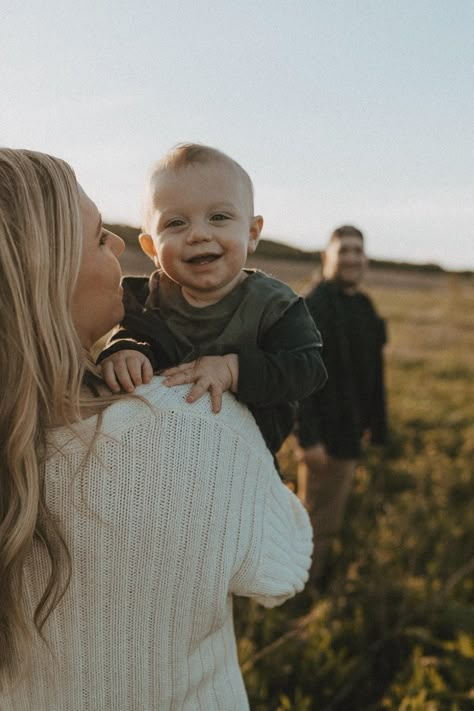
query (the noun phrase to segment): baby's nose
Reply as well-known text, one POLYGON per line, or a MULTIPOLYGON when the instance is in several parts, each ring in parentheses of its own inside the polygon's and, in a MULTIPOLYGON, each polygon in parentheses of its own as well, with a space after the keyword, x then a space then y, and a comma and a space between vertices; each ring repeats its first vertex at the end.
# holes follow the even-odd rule
POLYGON ((188 241, 192 243, 194 242, 209 241, 212 239, 209 228, 205 223, 196 223, 191 226, 189 233, 188 241))

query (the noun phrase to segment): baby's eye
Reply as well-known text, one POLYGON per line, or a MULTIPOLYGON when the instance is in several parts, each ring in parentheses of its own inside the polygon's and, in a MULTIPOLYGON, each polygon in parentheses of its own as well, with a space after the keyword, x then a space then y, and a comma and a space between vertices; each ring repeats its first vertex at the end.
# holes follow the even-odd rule
POLYGON ((211 216, 211 218, 212 221, 222 221, 230 219, 229 215, 228 215, 221 213, 217 213, 211 216))
POLYGON ((109 235, 108 231, 102 230, 100 236, 99 241, 99 243, 102 247, 107 242, 109 235))
POLYGON ((176 218, 168 222, 165 226, 166 228, 173 227, 178 227, 184 225, 184 221, 180 219, 176 218))

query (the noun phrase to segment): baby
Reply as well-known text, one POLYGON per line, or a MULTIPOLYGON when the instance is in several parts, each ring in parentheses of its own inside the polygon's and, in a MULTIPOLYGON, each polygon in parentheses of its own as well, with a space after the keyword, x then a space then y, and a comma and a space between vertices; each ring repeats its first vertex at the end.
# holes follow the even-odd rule
POLYGON ((322 344, 320 335, 302 299, 285 284, 259 271, 244 269, 247 256, 255 251, 263 225, 263 217, 254 214, 252 181, 241 166, 229 157, 216 149, 196 144, 184 144, 175 148, 156 164, 150 177, 145 205, 144 233, 138 237, 142 248, 158 268, 150 277, 128 277, 123 280, 125 316, 119 329, 100 356, 104 378, 112 391, 132 391, 136 385, 150 380, 154 369, 164 373, 166 385, 193 384, 186 400, 193 402, 209 390, 214 413, 219 411, 223 391, 230 390, 252 411, 269 449, 275 454, 293 427, 296 402, 323 386, 327 377, 320 353, 322 344))

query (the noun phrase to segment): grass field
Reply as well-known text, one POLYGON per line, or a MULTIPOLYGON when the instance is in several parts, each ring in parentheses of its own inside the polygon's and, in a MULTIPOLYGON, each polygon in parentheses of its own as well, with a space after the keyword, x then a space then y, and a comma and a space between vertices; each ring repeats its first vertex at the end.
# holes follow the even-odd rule
MULTIPOLYGON (((463 711, 474 707, 474 639, 473 576, 474 571, 472 485, 474 442, 474 331, 473 327, 474 297, 473 278, 450 274, 374 269, 367 276, 366 287, 388 324, 390 342, 386 350, 387 379, 391 432, 391 443, 383 450, 369 450, 359 468, 343 531, 333 552, 333 574, 323 592, 307 587, 305 592, 281 608, 267 611, 245 600, 236 600, 235 611, 241 661, 253 711, 375 711, 380 709, 408 711, 463 711)), ((288 282, 298 291, 304 291, 311 277, 307 263, 265 259, 255 257, 250 266, 257 266, 288 282)), ((280 456, 281 466, 292 483, 296 469, 294 442, 289 439, 280 456)))

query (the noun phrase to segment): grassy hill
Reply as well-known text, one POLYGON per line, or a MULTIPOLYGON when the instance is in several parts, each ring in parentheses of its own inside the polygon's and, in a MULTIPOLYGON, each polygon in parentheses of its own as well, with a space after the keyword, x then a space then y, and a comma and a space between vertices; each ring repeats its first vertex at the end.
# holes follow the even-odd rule
MULTIPOLYGON (((320 251, 307 251, 267 238, 261 238, 257 252, 249 259, 250 266, 256 261, 267 260, 283 260, 289 262, 299 262, 304 263, 310 268, 316 268, 321 264, 320 251)), ((127 247, 123 260, 124 270, 132 269, 126 273, 139 273, 143 270, 148 272, 150 268, 150 262, 142 253, 138 243, 139 228, 135 228, 127 225, 117 224, 109 224, 105 226, 115 232, 123 238, 127 247)), ((369 263, 372 269, 410 271, 423 272, 433 274, 446 272, 443 268, 436 264, 431 263, 421 264, 416 264, 386 260, 379 260, 371 259, 369 263)), ((468 275, 473 273, 469 270, 461 273, 468 275)))

